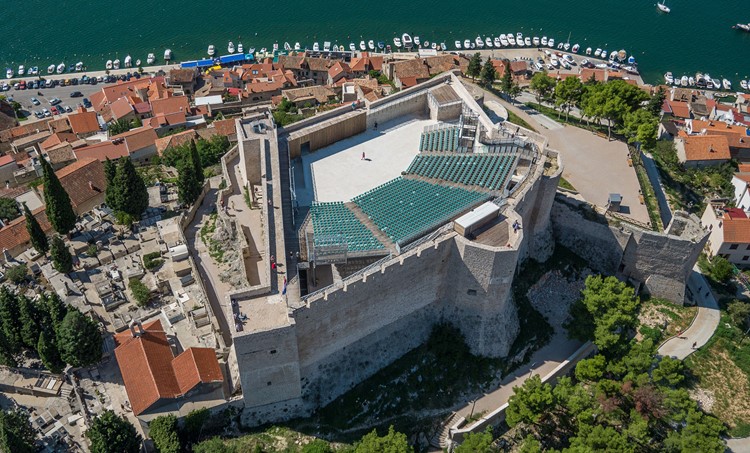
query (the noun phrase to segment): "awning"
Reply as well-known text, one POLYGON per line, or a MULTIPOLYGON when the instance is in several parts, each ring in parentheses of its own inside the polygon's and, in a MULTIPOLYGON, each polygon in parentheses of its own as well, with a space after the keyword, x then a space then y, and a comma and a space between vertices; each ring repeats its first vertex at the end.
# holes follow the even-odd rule
POLYGON ((197 63, 197 67, 201 68, 204 67, 209 67, 214 65, 214 60, 212 59, 205 59, 201 60, 198 60, 197 63))
POLYGON ((248 60, 251 61, 253 60, 253 54, 244 54, 240 53, 238 54, 226 55, 218 57, 221 64, 227 64, 244 61, 248 60))
POLYGON ((193 68, 197 67, 197 61, 194 60, 192 61, 181 62, 180 65, 183 68, 193 68))

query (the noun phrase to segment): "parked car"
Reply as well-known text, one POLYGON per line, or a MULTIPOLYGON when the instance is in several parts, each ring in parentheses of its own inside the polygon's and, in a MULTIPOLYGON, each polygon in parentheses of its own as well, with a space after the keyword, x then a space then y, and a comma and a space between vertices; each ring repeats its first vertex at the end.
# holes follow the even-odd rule
POLYGON ((46 108, 43 108, 42 111, 44 116, 46 117, 50 117, 52 115, 50 111, 46 108))
POLYGON ((40 119, 44 117, 44 113, 42 111, 36 110, 38 111, 34 111, 34 115, 38 118, 40 118, 40 119))
POLYGON ((89 98, 83 98, 82 100, 84 108, 91 108, 92 106, 91 102, 87 99, 89 98))
POLYGON ((56 106, 52 106, 50 109, 50 112, 54 115, 59 115, 60 113, 56 106))
POLYGON ((70 93, 70 97, 73 98, 77 97, 81 97, 84 95, 79 91, 74 91, 70 93))
POLYGON ((65 106, 65 112, 70 113, 74 110, 69 106, 65 106))
POLYGON ((55 97, 49 100, 50 105, 54 106, 61 103, 61 101, 60 99, 55 97))
POLYGON ((40 101, 35 97, 32 97, 31 100, 32 104, 35 105, 40 105, 40 101))

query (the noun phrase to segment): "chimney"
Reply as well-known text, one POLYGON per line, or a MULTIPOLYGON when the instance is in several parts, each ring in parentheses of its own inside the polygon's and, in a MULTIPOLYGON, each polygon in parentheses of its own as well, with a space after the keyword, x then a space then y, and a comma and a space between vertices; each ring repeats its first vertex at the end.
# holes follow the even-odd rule
POLYGON ((140 320, 135 319, 130 323, 129 327, 131 332, 132 337, 135 338, 144 335, 144 331, 142 323, 140 320), (135 328, 136 324, 138 327, 138 332, 136 332, 135 328))

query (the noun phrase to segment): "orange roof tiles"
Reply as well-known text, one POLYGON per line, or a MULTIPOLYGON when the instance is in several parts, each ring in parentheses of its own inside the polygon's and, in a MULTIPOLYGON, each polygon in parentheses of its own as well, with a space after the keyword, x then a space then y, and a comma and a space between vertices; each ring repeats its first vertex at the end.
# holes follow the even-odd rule
POLYGON ((15 163, 15 161, 12 155, 2 155, 4 156, 0 156, 0 167, 13 163, 15 163))
POLYGON ((77 135, 70 133, 60 132, 52 135, 42 142, 40 146, 45 150, 51 148, 64 142, 73 142, 77 140, 77 135))
POLYGON ((129 155, 128 148, 124 142, 114 143, 110 141, 105 141, 105 142, 76 149, 75 153, 78 159, 83 159, 89 157, 95 158, 102 162, 103 162, 108 158, 114 160, 129 155))
POLYGON ((122 97, 113 102, 110 106, 110 111, 113 119, 117 120, 123 118, 129 114, 133 113, 133 107, 127 99, 128 98, 122 97))
POLYGON ((717 135, 700 135, 698 136, 690 136, 678 139, 683 141, 686 159, 688 161, 726 160, 731 159, 728 143, 725 136, 717 135))
POLYGON ((729 243, 750 243, 750 221, 747 217, 743 218, 734 218, 729 213, 725 213, 723 217, 723 228, 724 242, 729 243))
POLYGON ((55 172, 59 179, 63 187, 70 197, 72 204, 74 208, 81 206, 88 201, 98 196, 106 190, 107 184, 102 162, 94 158, 84 158, 55 172))
POLYGON ((188 130, 186 131, 167 136, 157 139, 155 143, 158 155, 161 155, 167 148, 172 147, 178 146, 188 142, 196 138, 196 132, 193 130, 188 130))
POLYGON ((215 129, 217 133, 221 135, 228 136, 236 133, 236 121, 233 119, 228 119, 222 120, 215 121, 211 123, 211 127, 215 129))
POLYGON ((669 103, 673 116, 680 118, 691 118, 690 108, 687 102, 679 101, 666 101, 669 103))
POLYGON ((97 114, 94 112, 89 112, 81 107, 79 111, 68 116, 68 119, 73 133, 78 134, 85 134, 99 131, 100 129, 99 123, 97 119, 97 114))
MULTIPOLYGON (((0 250, 6 250, 10 251, 20 246, 30 242, 30 237, 26 228, 26 221, 23 215, 8 224, 0 230, 0 250)), ((53 229, 47 218, 45 208, 39 208, 31 213, 39 223, 41 227, 46 233, 53 229)))
POLYGON ((149 146, 153 145, 158 137, 156 133, 152 127, 145 126, 138 128, 132 129, 126 132, 111 137, 112 141, 115 142, 122 138, 127 145, 127 150, 131 153, 149 146))
POLYGON ((206 348, 190 348, 181 354, 173 359, 172 364, 177 382, 181 393, 185 394, 200 383, 221 382, 223 378, 214 350, 206 348))
POLYGON ((165 114, 163 115, 181 112, 189 112, 189 102, 187 96, 175 96, 170 98, 156 99, 151 102, 151 108, 154 115, 165 114))

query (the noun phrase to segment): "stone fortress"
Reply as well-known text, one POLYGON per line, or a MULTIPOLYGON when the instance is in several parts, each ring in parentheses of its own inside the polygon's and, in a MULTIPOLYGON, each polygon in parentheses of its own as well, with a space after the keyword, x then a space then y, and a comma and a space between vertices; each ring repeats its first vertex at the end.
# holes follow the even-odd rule
POLYGON ((588 205, 556 191, 563 166, 558 153, 548 149, 545 137, 521 128, 493 124, 481 108, 482 95, 472 95, 454 73, 445 73, 417 86, 373 102, 357 101, 356 91, 351 105, 326 112, 278 130, 266 111, 253 112, 237 122, 240 183, 260 209, 261 235, 245 233, 245 264, 251 286, 222 296, 222 308, 232 334, 228 365, 232 389, 243 392, 244 422, 253 425, 309 415, 423 342, 437 322, 447 322, 460 329, 473 353, 493 357, 506 357, 519 331, 518 313, 511 292, 514 277, 526 259, 545 260, 552 254, 556 240, 584 255, 595 269, 629 280, 647 292, 682 303, 686 279, 706 239, 695 218, 677 215, 666 233, 657 233, 624 223, 608 224, 604 215, 585 213, 588 205))

